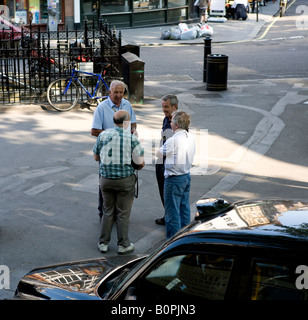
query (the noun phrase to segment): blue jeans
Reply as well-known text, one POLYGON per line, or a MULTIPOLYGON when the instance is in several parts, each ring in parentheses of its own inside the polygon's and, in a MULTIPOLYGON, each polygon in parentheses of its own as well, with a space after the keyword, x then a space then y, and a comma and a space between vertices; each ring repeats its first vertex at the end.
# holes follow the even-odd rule
POLYGON ((165 179, 164 190, 165 217, 167 238, 169 238, 186 225, 190 223, 190 205, 189 200, 190 186, 191 178, 189 173, 184 175, 174 176, 170 176, 165 179))

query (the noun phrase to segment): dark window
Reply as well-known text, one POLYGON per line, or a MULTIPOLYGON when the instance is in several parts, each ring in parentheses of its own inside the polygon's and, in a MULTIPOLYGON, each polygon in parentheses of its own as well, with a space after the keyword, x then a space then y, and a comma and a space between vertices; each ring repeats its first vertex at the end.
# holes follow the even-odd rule
POLYGON ((308 290, 301 290, 296 287, 296 279, 300 276, 296 272, 296 268, 294 265, 292 266, 288 263, 254 261, 253 266, 253 273, 251 285, 251 300, 307 300, 308 296, 308 290))
POLYGON ((152 270, 143 277, 139 283, 137 290, 137 299, 149 299, 162 300, 166 298, 179 298, 192 297, 198 299, 205 299, 220 300, 224 299, 225 294, 234 258, 219 255, 200 253, 192 253, 188 254, 178 255, 166 258, 158 263, 152 270))

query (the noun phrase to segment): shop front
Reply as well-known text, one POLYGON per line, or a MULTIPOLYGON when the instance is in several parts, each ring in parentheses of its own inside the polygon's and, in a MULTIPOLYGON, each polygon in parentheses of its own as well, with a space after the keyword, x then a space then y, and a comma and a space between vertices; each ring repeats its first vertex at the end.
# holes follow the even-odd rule
POLYGON ((0 14, 3 14, 8 19, 12 22, 19 25, 28 25, 32 24, 33 28, 39 26, 43 29, 49 25, 50 28, 54 26, 54 30, 58 25, 61 29, 65 24, 65 7, 69 2, 73 2, 73 0, 66 1, 64 0, 0 0, 0 14))
POLYGON ((98 1, 80 0, 82 16, 95 21, 100 18, 112 25, 116 26, 118 28, 136 27, 141 26, 158 25, 170 23, 177 23, 183 21, 187 21, 197 17, 197 11, 193 5, 194 0, 112 0, 114 1, 102 0, 98 1))
POLYGON ((195 0, 0 0, 0 13, 13 23, 20 25, 28 25, 31 23, 33 27, 39 27, 43 30, 48 28, 52 31, 58 28, 63 31, 67 26, 70 30, 75 27, 82 28, 85 17, 89 22, 93 21, 96 23, 101 19, 118 28, 125 28, 143 26, 159 25, 176 23, 193 20, 198 17, 198 9, 193 4, 195 0))

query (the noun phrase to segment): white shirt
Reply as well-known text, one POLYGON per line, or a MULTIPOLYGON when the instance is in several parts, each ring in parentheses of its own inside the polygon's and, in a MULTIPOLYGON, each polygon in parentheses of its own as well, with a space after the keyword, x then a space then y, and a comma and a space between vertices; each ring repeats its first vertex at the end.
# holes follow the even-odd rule
POLYGON ((131 123, 136 123, 136 119, 134 111, 129 101, 125 99, 121 99, 121 103, 119 108, 114 104, 110 98, 109 96, 107 99, 100 103, 97 107, 94 112, 92 124, 92 128, 95 129, 104 130, 114 128, 114 126, 113 117, 116 111, 120 110, 124 110, 128 112, 130 116, 130 119, 131 123))
POLYGON ((248 5, 248 1, 246 0, 234 0, 232 7, 233 8, 237 8, 235 7, 239 4, 243 4, 246 8, 248 5))
POLYGON ((169 176, 177 175, 181 175, 189 173, 192 166, 193 160, 195 153, 195 139, 193 135, 185 130, 179 129, 175 131, 173 136, 169 138, 163 146, 159 149, 160 153, 166 156, 165 165, 165 170, 164 175, 166 179, 169 176))

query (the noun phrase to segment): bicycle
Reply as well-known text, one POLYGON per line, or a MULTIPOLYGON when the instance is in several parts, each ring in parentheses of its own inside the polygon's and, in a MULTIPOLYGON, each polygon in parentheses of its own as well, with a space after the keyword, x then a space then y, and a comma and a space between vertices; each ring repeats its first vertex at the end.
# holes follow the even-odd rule
POLYGON ((33 76, 39 78, 41 73, 49 73, 52 71, 57 72, 60 70, 60 66, 55 57, 50 57, 48 53, 48 49, 46 43, 46 39, 39 39, 37 34, 32 32, 31 33, 27 32, 20 40, 20 46, 23 57, 26 57, 28 62, 29 68, 29 72, 33 78, 33 76))
POLYGON ((89 98, 90 99, 84 103, 92 106, 95 102, 97 106, 99 102, 100 102, 108 97, 109 88, 104 78, 108 67, 110 67, 110 64, 104 64, 104 69, 101 74, 78 70, 75 68, 77 64, 73 63, 72 65, 73 67, 71 75, 69 78, 60 78, 50 83, 47 89, 47 99, 51 107, 58 111, 68 111, 75 107, 79 100, 80 93, 78 87, 80 86, 86 93, 89 98), (92 94, 88 91, 78 77, 81 73, 93 77, 97 77, 96 85, 92 94))

